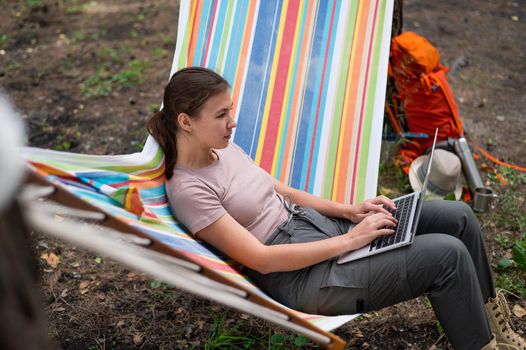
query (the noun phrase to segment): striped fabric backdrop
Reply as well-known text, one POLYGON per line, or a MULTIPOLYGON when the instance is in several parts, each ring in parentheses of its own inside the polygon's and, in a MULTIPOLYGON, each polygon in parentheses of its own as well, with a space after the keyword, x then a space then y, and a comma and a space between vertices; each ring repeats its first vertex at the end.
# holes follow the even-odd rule
MULTIPOLYGON (((294 186, 341 201, 375 196, 393 0, 328 1, 234 0, 228 1, 206 0, 181 0, 177 43, 172 72, 189 65, 207 66, 223 74, 231 84, 238 125, 234 140, 264 168, 279 179, 294 186)), ((171 214, 165 193, 163 153, 153 138, 149 137, 142 152, 128 155, 108 156, 85 155, 26 147, 22 153, 36 171, 54 181, 59 182, 78 197, 95 205, 180 252, 193 262, 211 268, 256 293, 262 293, 234 269, 229 261, 218 252, 193 239, 171 214)), ((326 317, 302 314, 301 316, 324 330, 332 330, 354 316, 326 317)))
POLYGON ((341 202, 358 202, 376 195, 378 166, 380 150, 387 62, 386 58, 390 37, 391 11, 387 0, 321 0, 317 1, 283 0, 247 0, 231 1, 209 0, 181 1, 180 17, 189 19, 185 24, 180 22, 177 47, 171 73, 186 66, 204 66, 219 72, 230 82, 238 126, 233 141, 242 147, 259 165, 284 183, 341 202))

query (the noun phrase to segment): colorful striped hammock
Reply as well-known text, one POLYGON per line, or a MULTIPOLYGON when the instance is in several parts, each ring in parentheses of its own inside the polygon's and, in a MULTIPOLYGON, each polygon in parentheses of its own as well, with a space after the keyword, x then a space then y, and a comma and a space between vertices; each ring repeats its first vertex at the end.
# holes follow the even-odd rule
MULTIPOLYGON (((233 141, 240 146, 263 168, 284 183, 336 201, 350 203, 375 196, 378 172, 392 14, 393 0, 320 0, 316 1, 284 0, 182 0, 180 5, 177 43, 171 74, 186 66, 206 66, 223 75, 231 84, 237 125, 233 141)), ((128 155, 106 156, 83 155, 26 147, 24 154, 34 171, 63 186, 77 197, 92 204, 166 246, 178 255, 202 266, 220 279, 227 279, 241 288, 269 299, 235 269, 235 264, 210 247, 193 239, 176 220, 170 211, 165 191, 163 153, 153 138, 149 137, 142 152, 128 155)), ((331 330, 353 318, 349 316, 328 317, 289 312, 324 330, 331 330)))

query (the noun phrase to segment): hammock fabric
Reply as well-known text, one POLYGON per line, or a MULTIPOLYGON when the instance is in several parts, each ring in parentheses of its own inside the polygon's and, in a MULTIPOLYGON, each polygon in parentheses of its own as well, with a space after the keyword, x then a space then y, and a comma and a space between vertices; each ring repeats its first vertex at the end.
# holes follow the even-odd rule
MULTIPOLYGON (((260 166, 284 183, 336 201, 350 203, 375 196, 379 161, 393 1, 371 0, 341 1, 257 0, 250 1, 181 0, 177 42, 171 74, 186 66, 203 66, 216 70, 230 82, 237 124, 234 139, 260 166)), ((35 172, 65 187, 68 191, 165 246, 170 250, 203 267, 209 274, 271 301, 242 275, 238 273, 233 263, 212 248, 192 238, 172 215, 165 194, 163 152, 153 138, 149 137, 142 152, 128 155, 106 156, 83 155, 27 147, 23 153, 35 172)), ((328 317, 304 314, 289 310, 290 314, 308 321, 314 327, 324 330, 332 330, 355 316, 328 317)))

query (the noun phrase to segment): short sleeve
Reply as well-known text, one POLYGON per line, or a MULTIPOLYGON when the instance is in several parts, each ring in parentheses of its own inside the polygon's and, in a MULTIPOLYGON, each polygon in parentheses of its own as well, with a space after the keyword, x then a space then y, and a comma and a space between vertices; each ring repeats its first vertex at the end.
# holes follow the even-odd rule
POLYGON ((178 220, 194 234, 210 225, 222 217, 226 212, 220 201, 218 194, 211 188, 199 180, 193 181, 185 181, 178 184, 176 188, 167 189, 171 209, 178 220))

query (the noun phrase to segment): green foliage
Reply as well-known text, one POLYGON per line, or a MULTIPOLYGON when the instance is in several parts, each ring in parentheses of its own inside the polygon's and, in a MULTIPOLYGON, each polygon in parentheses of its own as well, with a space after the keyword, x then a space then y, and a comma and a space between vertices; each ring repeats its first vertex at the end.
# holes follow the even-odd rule
POLYGON ((161 36, 163 44, 164 45, 172 45, 174 40, 172 36, 170 35, 165 34, 161 36))
POLYGON ((21 64, 17 62, 11 62, 5 66, 5 70, 6 72, 10 72, 15 71, 21 68, 21 64))
POLYGON ((160 280, 155 279, 150 282, 150 288, 155 289, 161 288, 163 286, 163 282, 160 280))
POLYGON ((58 135, 57 140, 57 141, 54 146, 53 149, 60 151, 67 151, 76 146, 79 142, 81 134, 79 130, 77 129, 77 125, 74 132, 70 132, 63 134, 58 135))
POLYGON ((83 8, 83 6, 79 5, 72 5, 74 6, 70 6, 65 9, 65 13, 68 14, 78 14, 82 12, 83 8))
POLYGON ((444 331, 442 326, 440 322, 437 320, 435 323, 435 327, 438 334, 440 335, 444 334, 444 331))
POLYGON ((89 97, 93 97, 106 96, 112 91, 112 82, 111 77, 108 71, 102 66, 97 69, 96 73, 91 75, 86 78, 82 84, 82 92, 85 96, 89 97))
MULTIPOLYGON (((526 185, 526 174, 506 167, 501 167, 497 170, 508 182, 508 186, 501 186, 494 206, 500 209, 495 214, 494 221, 497 227, 512 231, 517 231, 522 233, 526 232, 526 212, 524 208, 525 204, 525 193, 524 189, 526 185)), ((493 187, 499 186, 500 182, 493 173, 488 173, 488 177, 493 187)))
POLYGON ((9 36, 6 34, 0 34, 0 47, 2 47, 8 43, 9 41, 9 36))
POLYGON ((134 16, 133 20, 137 22, 144 22, 145 18, 145 15, 142 13, 140 13, 135 16, 134 16))
POLYGON ((279 333, 274 333, 269 336, 268 345, 268 349, 273 350, 282 350, 296 348, 301 348, 306 346, 309 344, 309 340, 305 337, 300 335, 287 335, 279 333))
POLYGON ((513 258, 519 268, 525 271, 526 271, 526 237, 524 237, 520 240, 516 241, 514 246, 513 247, 512 252, 513 250, 513 258))
POLYGON ((148 108, 151 113, 155 113, 155 112, 159 111, 160 107, 161 106, 157 103, 150 103, 148 106, 148 108))
POLYGON ((513 266, 513 260, 507 258, 503 258, 498 261, 497 266, 500 269, 505 269, 513 266))
POLYGON ((85 96, 94 97, 107 96, 114 89, 122 90, 122 89, 131 87, 135 84, 139 84, 143 83, 143 72, 149 66, 147 61, 132 60, 128 64, 127 68, 114 75, 109 72, 104 65, 99 66, 95 74, 88 76, 82 84, 82 92, 85 96))
POLYGON ((144 70, 148 67, 148 61, 133 60, 129 62, 127 69, 122 71, 116 75, 112 79, 120 89, 130 87, 135 83, 143 83, 143 74, 144 70))
POLYGON ((120 56, 120 54, 117 50, 110 47, 104 47, 99 50, 97 55, 101 58, 105 60, 110 60, 116 62, 121 62, 122 60, 120 56))
POLYGON ((153 56, 158 59, 160 59, 164 58, 168 55, 168 51, 166 49, 160 48, 155 48, 153 51, 153 56))
POLYGON ((41 0, 25 0, 27 6, 31 8, 34 8, 39 7, 43 5, 43 1, 41 0))
POLYGON ((447 200, 456 201, 456 197, 454 192, 451 192, 447 194, 444 198, 444 200, 447 200))
POLYGON ((495 276, 495 286, 509 291, 514 293, 518 295, 522 298, 526 298, 526 280, 520 270, 516 269, 509 269, 502 271, 495 276))
POLYGON ((71 34, 71 42, 74 43, 80 42, 84 41, 88 39, 88 35, 82 30, 77 30, 71 34))
POLYGON ((511 238, 503 235, 501 234, 497 234, 494 239, 495 241, 505 248, 506 248, 512 245, 512 241, 513 242, 511 238))
POLYGON ((222 314, 214 319, 211 333, 204 348, 206 350, 218 349, 247 350, 245 349, 261 348, 262 343, 262 339, 258 337, 249 334, 247 335, 240 332, 237 327, 227 327, 225 323, 226 314, 222 314))

